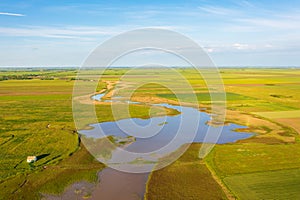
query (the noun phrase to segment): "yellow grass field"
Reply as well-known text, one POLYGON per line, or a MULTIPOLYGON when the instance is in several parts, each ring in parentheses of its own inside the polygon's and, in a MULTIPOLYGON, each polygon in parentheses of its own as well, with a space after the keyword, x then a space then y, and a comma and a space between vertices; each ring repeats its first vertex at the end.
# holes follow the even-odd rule
POLYGON ((300 110, 295 110, 291 111, 286 111, 268 112, 254 112, 253 114, 266 118, 273 120, 281 124, 288 126, 292 128, 300 134, 300 110))
POLYGON ((284 124, 288 126, 289 126, 295 130, 300 134, 300 118, 280 118, 276 119, 276 121, 282 124, 284 124))

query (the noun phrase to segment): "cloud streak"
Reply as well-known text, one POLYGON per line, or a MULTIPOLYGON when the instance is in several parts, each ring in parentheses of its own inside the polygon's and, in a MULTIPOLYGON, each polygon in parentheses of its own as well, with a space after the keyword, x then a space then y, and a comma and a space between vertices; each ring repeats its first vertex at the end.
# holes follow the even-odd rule
POLYGON ((223 7, 211 6, 199 6, 201 7, 197 7, 201 10, 207 13, 214 15, 232 15, 239 14, 239 12, 237 10, 233 9, 231 9, 223 7))
POLYGON ((41 26, 24 26, 26 27, 12 28, 4 27, 0 27, 0 35, 2 36, 19 37, 33 37, 50 38, 73 39, 86 39, 90 37, 94 37, 106 35, 113 35, 120 32, 120 30, 112 28, 107 27, 103 27, 77 26, 55 27, 41 26))
POLYGON ((0 15, 9 16, 22 17, 24 17, 26 15, 17 13, 4 12, 0 12, 0 15))
MULTIPOLYGON (((121 26, 25 26, 13 28, 7 27, 0 27, 0 36, 17 37, 35 37, 46 38, 69 39, 75 39, 90 40, 94 38, 98 38, 102 36, 111 36, 119 34, 125 31, 132 30, 136 29, 137 27, 133 25, 129 25, 125 26, 119 25, 121 26)), ((181 27, 169 26, 150 26, 147 28, 155 28, 168 29, 173 30, 178 29, 181 27)))

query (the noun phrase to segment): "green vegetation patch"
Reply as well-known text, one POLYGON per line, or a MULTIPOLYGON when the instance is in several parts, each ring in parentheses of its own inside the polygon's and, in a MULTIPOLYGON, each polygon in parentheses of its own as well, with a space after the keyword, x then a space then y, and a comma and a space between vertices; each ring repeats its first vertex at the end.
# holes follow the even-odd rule
MULTIPOLYGON (((83 180, 96 181, 96 172, 105 166, 94 160, 91 155, 79 145, 77 134, 74 126, 72 112, 72 92, 76 70, 68 70, 0 71, 0 107, 0 199, 40 199, 40 193, 61 193, 71 182, 83 180), (28 155, 41 156, 38 161, 30 165, 25 162, 28 155)), ((246 194, 253 198, 266 199, 277 199, 272 195, 276 193, 280 199, 300 199, 296 190, 299 186, 300 150, 299 139, 293 144, 262 144, 278 138, 264 137, 256 137, 237 144, 217 145, 213 151, 206 159, 207 163, 238 197, 245 199, 241 194, 246 194), (243 180, 244 186, 239 188, 243 180), (259 139, 260 143, 255 143, 259 139)), ((273 119, 296 119, 300 117, 300 94, 299 69, 220 69, 227 93, 227 104, 229 109, 251 113, 273 119)), ((163 169, 152 173, 146 196, 147 200, 160 199, 225 199, 223 191, 214 180, 204 164, 198 158, 198 151, 201 145, 193 145, 178 161, 163 169)), ((125 81, 136 83, 144 82, 146 76, 153 81, 159 80, 166 84, 171 83, 179 94, 179 100, 187 102, 191 102, 192 97, 174 75, 170 75, 169 70, 155 69, 142 69, 131 75, 125 81)), ((192 68, 179 69, 195 91, 197 102, 206 102, 208 106, 211 99, 204 81, 198 73, 192 68)), ((150 97, 156 95, 160 97, 176 100, 176 96, 160 84, 148 84, 136 90, 136 94, 142 97, 150 97)), ((130 117, 141 117, 146 118, 150 116, 170 113, 170 111, 151 107, 147 105, 129 105, 129 111, 130 117)), ((99 122, 115 120, 117 116, 113 116, 109 105, 95 105, 99 122)), ((118 81, 121 75, 130 69, 107 69, 102 78, 109 81, 118 81)), ((92 80, 96 80, 98 71, 91 69, 83 72, 86 77, 82 81, 87 84, 92 80)), ((127 113, 120 111, 117 120, 129 117, 127 113)), ((96 90, 99 91, 106 87, 105 83, 100 82, 96 90)), ((270 132, 270 127, 266 126, 262 128, 270 132)), ((288 125, 293 121, 284 121, 288 125)), ((223 95, 216 93, 217 97, 223 95)), ((87 124, 93 123, 87 120, 87 124)))
POLYGON ((291 170, 286 170, 274 171, 259 173, 255 173, 239 175, 231 176, 224 179, 224 181, 226 184, 234 193, 239 199, 247 200, 274 199, 283 199, 281 200, 290 199, 300 199, 300 169, 293 169, 291 170))
MULTIPOLYGON (((174 94, 157 94, 157 96, 173 100, 178 100, 186 102, 190 102, 191 99, 195 98, 196 95, 198 101, 211 101, 212 97, 213 98, 217 100, 223 100, 224 94, 222 93, 199 93, 193 94, 187 93, 185 94, 177 94, 177 96, 174 94)), ((255 100, 255 98, 250 97, 234 93, 226 93, 226 100, 229 101, 251 100, 255 100)))
POLYGON ((273 119, 284 118, 300 118, 300 110, 295 110, 291 111, 286 111, 270 112, 254 112, 254 114, 267 118, 273 119))
POLYGON ((202 163, 198 157, 199 149, 201 144, 192 144, 188 150, 181 158, 172 164, 164 168, 159 170, 152 173, 147 186, 147 191, 145 195, 146 200, 178 200, 211 199, 211 200, 218 199, 227 199, 222 189, 213 178, 212 175, 204 163, 202 163))
MULTIPOLYGON (((93 181, 97 178, 97 172, 105 166, 92 158, 88 151, 80 152, 78 136, 73 122, 72 105, 72 101, 73 81, 56 79, 52 81, 36 79, 29 80, 9 80, 1 81, 0 88, 0 178, 0 199, 40 199, 40 193, 57 193, 61 192, 71 183, 82 180, 93 181), (27 156, 37 156, 39 160, 29 165, 26 161, 27 156)), ((161 109, 150 110, 150 106, 142 105, 136 106, 131 104, 130 109, 131 117, 149 117, 152 111, 156 113, 165 111, 161 109)), ((110 105, 97 105, 96 108, 99 117, 99 121, 114 121, 110 105)), ((121 114, 118 119, 128 117, 128 115, 121 114)), ((100 82, 99 87, 103 88, 104 84, 100 82)), ((93 123, 89 120, 86 124, 93 123)))
POLYGON ((104 165, 100 163, 96 160, 90 154, 84 147, 80 147, 76 152, 69 157, 65 159, 58 164, 54 166, 50 166, 38 167, 38 163, 33 163, 31 171, 24 173, 19 173, 15 176, 0 182, 0 199, 26 199, 30 200, 37 199, 41 199, 42 194, 58 194, 64 191, 66 187, 75 182, 82 181, 94 182, 98 179, 97 172, 105 167, 104 165))
POLYGON ((247 144, 245 143, 243 144, 217 145, 207 158, 208 163, 213 167, 219 176, 224 177, 238 174, 258 172, 273 170, 289 169, 296 168, 300 168, 300 143, 292 144, 284 144, 272 145, 255 143, 251 143, 247 144))

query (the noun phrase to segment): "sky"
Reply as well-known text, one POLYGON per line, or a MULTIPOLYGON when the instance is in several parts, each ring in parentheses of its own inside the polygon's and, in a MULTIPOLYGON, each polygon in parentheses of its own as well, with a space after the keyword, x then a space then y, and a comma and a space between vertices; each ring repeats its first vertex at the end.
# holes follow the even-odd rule
MULTIPOLYGON (((135 29, 148 27, 161 28, 176 31, 196 41, 207 53, 217 66, 300 66, 300 0, 279 1, 263 0, 222 0, 218 1, 200 0, 183 1, 173 0, 160 1, 156 0, 147 1, 143 0, 136 1, 126 0, 99 1, 91 0, 80 1, 68 0, 26 0, 0 0, 0 66, 6 67, 13 66, 41 67, 46 66, 80 66, 91 52, 103 42, 121 33, 135 29)), ((131 65, 128 59, 124 65, 131 65)))

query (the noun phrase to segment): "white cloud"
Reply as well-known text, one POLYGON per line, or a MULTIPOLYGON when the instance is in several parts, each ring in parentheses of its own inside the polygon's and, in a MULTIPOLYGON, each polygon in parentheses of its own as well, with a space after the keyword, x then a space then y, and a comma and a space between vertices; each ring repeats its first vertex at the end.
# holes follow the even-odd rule
MULTIPOLYGON (((59 27, 53 26, 26 26, 13 28, 7 27, 0 27, 0 36, 4 36, 27 37, 31 37, 52 38, 71 39, 75 39, 90 40, 102 36, 111 36, 119 34, 126 31, 133 30, 139 27, 129 25, 125 26, 119 25, 121 26, 63 26, 59 27)), ((172 26, 150 26, 146 28, 156 28, 172 30, 180 29, 180 27, 172 26)))
POLYGON ((17 13, 1 12, 0 11, 0 15, 11 16, 22 17, 26 16, 25 15, 17 13))
POLYGON ((228 43, 224 44, 220 43, 212 44, 214 43, 208 44, 207 44, 203 47, 207 52, 212 53, 227 53, 234 52, 247 53, 270 52, 294 49, 298 47, 294 47, 289 44, 277 44, 269 42, 264 43, 241 43, 237 42, 235 43, 228 43))
POLYGON ((294 20, 281 18, 273 18, 275 17, 267 19, 265 18, 249 18, 239 19, 236 21, 244 23, 245 24, 253 25, 264 29, 268 27, 268 28, 285 29, 300 29, 300 22, 299 24, 300 17, 298 20, 294 20))
POLYGON ((204 48, 207 52, 211 53, 215 51, 213 48, 204 48))
POLYGON ((245 50, 251 48, 248 44, 244 44, 236 43, 232 45, 235 49, 241 50, 245 50))
POLYGON ((201 7, 197 7, 201 10, 206 12, 210 14, 217 15, 231 15, 240 13, 238 11, 238 10, 231 9, 222 7, 210 6, 199 6, 201 7))
POLYGON ((106 35, 111 35, 116 34, 120 32, 120 29, 116 29, 108 27, 78 26, 55 27, 41 26, 25 26, 27 27, 12 28, 4 27, 0 27, 0 35, 4 36, 35 37, 55 38, 72 39, 90 39, 88 38, 106 35))
POLYGON ((243 7, 254 8, 255 8, 255 5, 252 3, 246 0, 238 0, 236 3, 241 6, 243 7))

